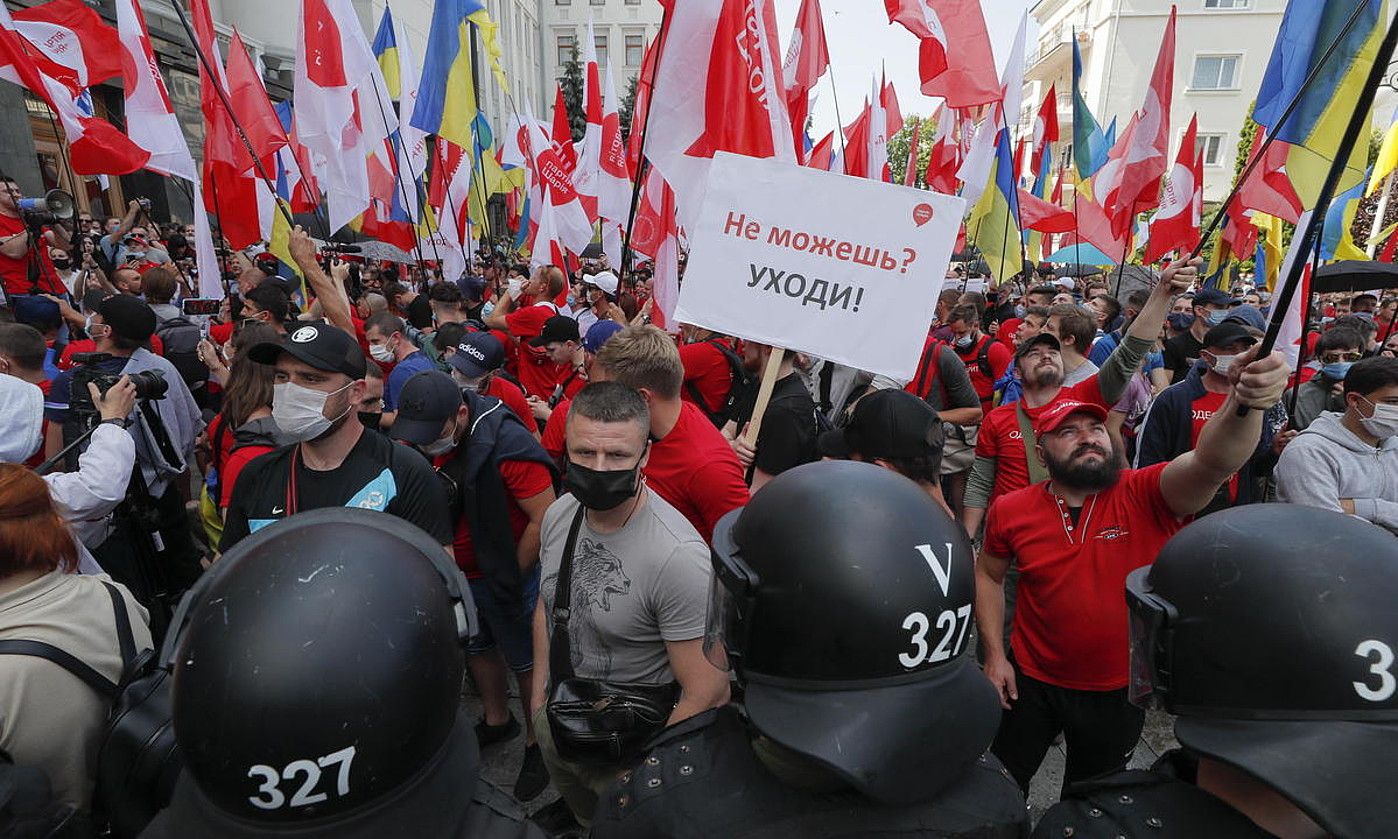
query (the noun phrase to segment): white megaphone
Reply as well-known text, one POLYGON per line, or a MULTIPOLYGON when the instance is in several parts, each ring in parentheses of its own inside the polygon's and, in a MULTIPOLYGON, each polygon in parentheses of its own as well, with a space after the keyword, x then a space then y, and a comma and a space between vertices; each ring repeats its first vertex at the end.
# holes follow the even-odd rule
POLYGON ((17 202, 18 208, 23 214, 35 214, 51 216, 55 219, 71 219, 75 213, 75 202, 72 195, 62 190, 54 189, 47 192, 43 198, 29 198, 21 199, 17 202))

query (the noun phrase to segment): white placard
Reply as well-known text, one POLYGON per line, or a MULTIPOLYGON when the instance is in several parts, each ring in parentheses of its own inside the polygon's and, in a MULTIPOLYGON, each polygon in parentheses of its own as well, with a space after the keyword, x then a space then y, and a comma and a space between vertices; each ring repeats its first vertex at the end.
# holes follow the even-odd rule
POLYGON ((706 198, 694 230, 689 231, 691 248, 675 319, 723 333, 803 352, 902 380, 911 379, 920 356, 965 208, 961 198, 765 160, 719 152, 715 156, 706 198))

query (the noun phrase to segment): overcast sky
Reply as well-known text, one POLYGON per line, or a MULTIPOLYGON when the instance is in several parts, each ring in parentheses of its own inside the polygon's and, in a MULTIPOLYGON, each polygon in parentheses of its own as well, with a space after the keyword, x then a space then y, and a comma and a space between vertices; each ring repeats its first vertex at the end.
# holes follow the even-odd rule
MULTIPOLYGON (((917 67, 918 40, 901 25, 889 24, 883 3, 878 0, 822 0, 821 3, 841 116, 846 124, 854 120, 872 89, 872 80, 883 64, 898 93, 904 115, 930 115, 938 101, 921 95, 917 67)), ((1021 17, 1034 0, 981 0, 999 71, 1008 55, 1021 17)), ((817 142, 835 126, 835 108, 828 74, 819 83, 813 114, 812 140, 817 142)), ((778 29, 784 52, 801 0, 775 0, 778 29)), ((1036 26, 1030 18, 1025 54, 1033 54, 1036 37, 1036 26)))

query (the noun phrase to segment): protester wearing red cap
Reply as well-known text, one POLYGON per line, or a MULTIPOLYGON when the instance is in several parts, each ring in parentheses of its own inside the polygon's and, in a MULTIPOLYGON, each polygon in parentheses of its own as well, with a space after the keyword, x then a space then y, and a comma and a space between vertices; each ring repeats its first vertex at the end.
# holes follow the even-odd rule
POLYGON ((1153 561, 1163 544, 1212 499, 1217 488, 1251 457, 1260 435, 1264 411, 1276 403, 1290 373, 1280 353, 1257 361, 1253 349, 1230 372, 1230 394, 1202 431, 1196 448, 1169 462, 1138 470, 1123 470, 1105 424, 1107 409, 1096 402, 1061 400, 1040 411, 1034 421, 1035 453, 1050 479, 997 498, 989 512, 984 545, 977 564, 977 621, 984 645, 986 674, 1000 691, 1005 713, 993 750, 1026 791, 1049 746, 1061 731, 1068 747, 1064 785, 1124 767, 1140 735, 1145 713, 1128 702, 1127 615, 1122 591, 1127 573, 1153 561), (1012 562, 1020 571, 1009 658, 1003 651, 1004 578, 1012 562))

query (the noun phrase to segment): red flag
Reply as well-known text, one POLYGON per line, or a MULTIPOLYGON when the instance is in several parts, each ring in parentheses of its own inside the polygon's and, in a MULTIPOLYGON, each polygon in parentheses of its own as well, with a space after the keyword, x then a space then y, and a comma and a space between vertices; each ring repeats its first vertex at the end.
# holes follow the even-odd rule
POLYGON ((796 148, 800 151, 804 146, 803 137, 808 114, 810 93, 829 66, 828 48, 818 0, 802 0, 783 67, 783 75, 787 92, 787 100, 796 148))
POLYGON ((885 113, 886 125, 886 137, 891 138, 904 127, 904 121, 896 91, 891 83, 885 78, 881 84, 880 101, 885 113))
POLYGON ((1129 224, 1136 214, 1159 206, 1161 181, 1167 168, 1175 50, 1176 10, 1172 7, 1143 107, 1138 113, 1133 132, 1129 130, 1130 140, 1124 151, 1122 175, 1117 197, 1112 203, 1118 208, 1118 215, 1129 224))
POLYGON ((342 39, 334 16, 323 0, 304 0, 304 19, 307 60, 306 70, 308 79, 323 88, 347 86, 344 65, 342 39))
POLYGON ((928 96, 945 98, 949 106, 959 108, 996 102, 1001 98, 1001 84, 997 75, 990 40, 979 0, 884 0, 890 22, 900 23, 920 39, 919 70, 923 93, 928 96))
MULTIPOLYGON (((1267 149, 1261 160, 1241 185, 1235 200, 1228 210, 1233 218, 1240 218, 1246 209, 1251 209, 1281 218, 1294 224, 1299 220, 1302 202, 1291 183, 1285 168, 1291 145, 1284 142, 1275 141, 1267 149)), ((1252 165, 1257 158, 1265 140, 1264 130, 1259 128, 1250 151, 1248 165, 1252 165)))
POLYGON ((567 173, 571 174, 576 167, 577 160, 572 140, 571 129, 563 90, 560 82, 557 87, 551 134, 551 140, 567 173))
POLYGON ((199 66, 201 107, 205 126, 203 172, 205 208, 217 216, 221 233, 235 249, 241 249, 262 240, 262 234, 255 180, 242 176, 250 163, 240 166, 239 161, 249 161, 245 150, 240 154, 241 141, 237 137, 232 121, 218 93, 219 89, 228 90, 207 0, 191 0, 191 13, 197 40, 214 73, 212 78, 201 61, 199 66))
MULTIPOLYGON (((771 116, 763 96, 774 91, 753 91, 754 58, 763 54, 763 34, 756 20, 748 21, 752 4, 743 0, 723 0, 713 39, 706 83, 704 132, 685 154, 700 157, 711 157, 717 150, 757 157, 771 157, 777 152, 771 125, 771 116)), ((768 81, 785 100, 785 93, 779 77, 768 81)))
POLYGON ((845 149, 844 170, 847 175, 865 178, 870 177, 870 125, 872 117, 872 107, 866 98, 863 110, 851 125, 845 128, 845 149))
MULTIPOLYGON (((126 174, 141 168, 149 158, 149 153, 137 146, 124 134, 106 120, 88 116, 78 108, 68 87, 48 74, 44 68, 50 65, 39 50, 17 31, 7 7, 0 3, 0 77, 19 84, 44 101, 60 120, 69 145, 69 157, 73 170, 78 174, 126 174)), ((122 50, 118 41, 114 57, 119 60, 122 50)))
POLYGON ((931 190, 948 195, 955 194, 956 176, 960 163, 960 147, 954 135, 956 121, 955 112, 944 105, 938 112, 936 130, 926 171, 924 181, 931 190))
POLYGON ((1027 190, 1019 189, 1018 193, 1021 224, 1024 230, 1034 230, 1043 233, 1065 233, 1071 231, 1075 224, 1074 214, 1069 210, 1035 196, 1027 190))
POLYGON ((919 137, 921 121, 914 124, 909 144, 908 156, 905 167, 905 174, 904 185, 909 186, 915 186, 917 178, 919 142, 919 137))
POLYGON ((15 29, 47 60, 40 59, 42 72, 70 90, 75 98, 85 89, 122 74, 121 58, 123 53, 116 30, 106 24, 98 14, 81 0, 50 0, 43 4, 14 12, 15 29))
POLYGON ((1051 85, 1046 94, 1035 121, 1033 139, 1033 154, 1031 160, 1031 171, 1037 175, 1041 171, 1042 159, 1050 144, 1059 140, 1059 129, 1056 87, 1051 85))
POLYGON ((1182 139, 1178 153, 1164 190, 1161 206, 1150 222, 1150 233, 1144 255, 1144 262, 1148 264, 1156 262, 1170 251, 1190 251, 1199 241, 1202 210, 1202 155, 1196 150, 1197 114, 1191 121, 1182 139))
POLYGON ((1013 179, 1017 186, 1024 173, 1024 161, 1027 145, 1027 138, 1021 137, 1017 142, 1013 156, 1013 179))
MULTIPOLYGON (((258 158, 270 172, 270 160, 277 150, 288 145, 288 140, 256 69, 247 53, 239 32, 235 29, 229 48, 227 70, 230 100, 237 119, 258 158)), ((241 139, 236 146, 240 165, 245 169, 254 166, 241 139)))
POLYGON ((654 86, 658 38, 648 44, 637 80, 631 126, 628 134, 627 161, 630 173, 633 179, 638 175, 640 168, 640 147, 654 86))

